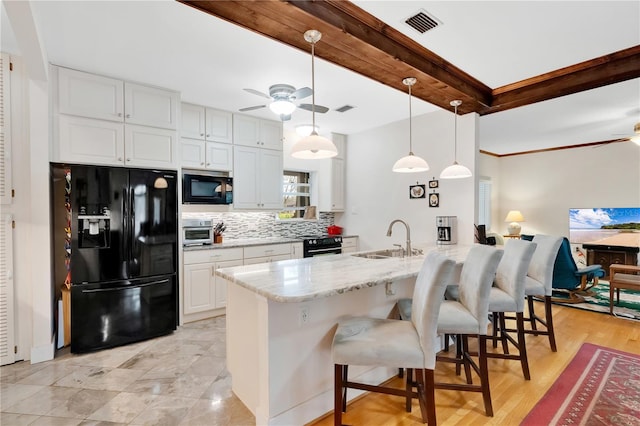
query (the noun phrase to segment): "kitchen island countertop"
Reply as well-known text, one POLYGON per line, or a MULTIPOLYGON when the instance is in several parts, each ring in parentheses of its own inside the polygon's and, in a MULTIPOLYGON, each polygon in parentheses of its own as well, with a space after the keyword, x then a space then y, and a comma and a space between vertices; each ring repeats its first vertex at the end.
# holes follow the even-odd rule
POLYGON ((340 294, 351 291, 416 277, 423 263, 426 253, 436 250, 454 259, 459 263, 463 261, 471 246, 460 245, 440 246, 433 245, 421 246, 416 247, 422 249, 425 254, 403 258, 393 257, 382 259, 370 259, 349 254, 330 256, 322 256, 300 259, 294 259, 264 264, 249 265, 218 269, 215 273, 229 281, 267 298, 279 302, 301 302, 340 294))

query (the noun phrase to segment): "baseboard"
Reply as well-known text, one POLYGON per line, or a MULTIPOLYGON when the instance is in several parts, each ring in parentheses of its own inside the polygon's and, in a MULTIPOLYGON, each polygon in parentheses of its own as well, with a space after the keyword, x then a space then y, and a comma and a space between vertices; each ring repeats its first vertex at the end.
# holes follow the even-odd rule
POLYGON ((54 357, 54 342, 51 342, 50 344, 33 347, 31 349, 30 358, 31 364, 52 360, 54 357))

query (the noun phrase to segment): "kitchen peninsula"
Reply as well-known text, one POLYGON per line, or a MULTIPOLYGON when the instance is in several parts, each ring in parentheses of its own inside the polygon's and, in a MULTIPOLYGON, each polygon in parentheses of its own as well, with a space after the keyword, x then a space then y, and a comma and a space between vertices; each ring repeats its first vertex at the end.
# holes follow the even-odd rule
MULTIPOLYGON (((373 259, 344 254, 300 259, 219 269, 215 273, 227 281, 227 368, 231 374, 233 391, 254 414, 258 425, 279 425, 304 424, 332 410, 333 404, 333 365, 331 357, 331 343, 337 322, 343 317, 363 315, 385 318, 393 314, 396 299, 412 296, 415 279, 426 256, 394 257, 373 259)), ((372 383, 380 383, 396 373, 393 369, 353 366, 350 370, 350 375, 372 383)), ((471 246, 422 246, 424 253, 437 250, 461 263, 471 246)), ((349 397, 356 397, 361 392, 351 391, 349 397)))

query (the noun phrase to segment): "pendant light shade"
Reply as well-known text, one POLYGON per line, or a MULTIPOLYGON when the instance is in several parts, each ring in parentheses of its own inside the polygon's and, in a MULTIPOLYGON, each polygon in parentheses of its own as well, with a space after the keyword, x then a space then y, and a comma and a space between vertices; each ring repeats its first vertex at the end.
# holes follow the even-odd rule
POLYGON ((639 122, 635 124, 634 129, 635 136, 631 137, 631 141, 639 145, 640 145, 640 122, 639 122))
POLYGON ((408 87, 409 95, 409 143, 410 147, 408 155, 399 159, 392 168, 393 172, 404 173, 411 173, 428 171, 429 167, 428 163, 420 157, 415 155, 412 150, 412 125, 411 102, 411 88, 416 82, 416 78, 412 77, 406 77, 402 82, 408 87))
POLYGON ((307 30, 304 35, 305 40, 311 44, 312 72, 312 129, 314 129, 309 136, 304 137, 293 145, 291 152, 292 157, 302 159, 315 159, 330 158, 336 156, 338 153, 336 146, 332 141, 319 135, 316 130, 315 119, 315 70, 314 68, 315 44, 321 39, 322 33, 316 30, 307 30))
POLYGON ((454 107, 454 161, 453 165, 449 166, 442 171, 440 175, 440 179, 455 179, 471 177, 472 173, 466 166, 460 165, 457 161, 457 110, 458 106, 463 102, 459 100, 454 100, 450 102, 450 105, 454 107))

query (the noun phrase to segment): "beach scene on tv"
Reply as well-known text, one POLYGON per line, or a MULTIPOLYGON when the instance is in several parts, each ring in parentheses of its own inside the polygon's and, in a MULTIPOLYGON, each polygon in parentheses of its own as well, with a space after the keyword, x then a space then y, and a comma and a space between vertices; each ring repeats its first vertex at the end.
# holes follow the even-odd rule
POLYGON ((617 246, 640 247, 640 207, 635 208, 578 208, 569 210, 569 239, 571 243, 578 244, 584 243, 617 246))

